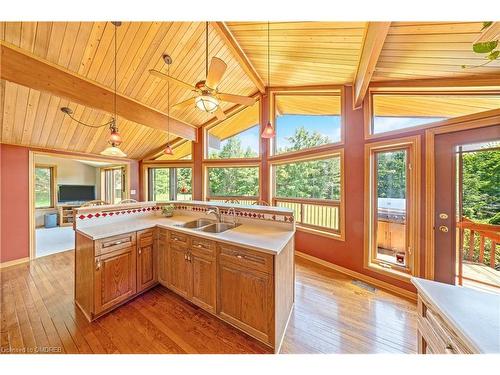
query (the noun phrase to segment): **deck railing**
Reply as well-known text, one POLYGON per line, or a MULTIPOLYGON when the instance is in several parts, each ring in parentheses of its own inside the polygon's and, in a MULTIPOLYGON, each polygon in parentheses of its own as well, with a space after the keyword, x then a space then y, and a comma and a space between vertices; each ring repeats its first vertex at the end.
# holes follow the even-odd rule
POLYGON ((464 260, 470 262, 484 264, 495 269, 496 265, 500 265, 500 225, 494 225, 478 223, 464 217, 461 221, 456 224, 459 229, 462 254, 460 261, 464 260))
POLYGON ((340 201, 313 199, 285 198, 273 198, 273 205, 275 206, 288 208, 293 210, 296 223, 302 226, 314 229, 325 230, 338 234, 340 233, 340 201))
POLYGON ((213 196, 211 197, 207 197, 206 200, 208 201, 222 203, 226 203, 224 202, 246 205, 251 205, 258 201, 258 197, 252 197, 230 196, 213 196))

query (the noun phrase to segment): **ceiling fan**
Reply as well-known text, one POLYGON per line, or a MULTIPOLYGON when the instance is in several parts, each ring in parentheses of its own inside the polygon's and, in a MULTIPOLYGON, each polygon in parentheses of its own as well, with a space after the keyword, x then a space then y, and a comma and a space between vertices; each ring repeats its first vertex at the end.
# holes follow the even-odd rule
MULTIPOLYGON (((208 67, 208 21, 206 24, 206 56, 205 60, 206 70, 206 79, 197 82, 194 86, 188 83, 182 81, 153 69, 149 71, 152 76, 167 80, 184 88, 194 92, 198 95, 173 105, 172 108, 182 109, 187 107, 194 106, 202 111, 209 113, 214 113, 218 120, 224 120, 226 117, 220 105, 221 101, 229 102, 249 106, 253 105, 256 102, 256 98, 218 92, 218 86, 227 68, 226 62, 213 56, 208 67)), ((168 65, 173 61, 169 55, 163 55, 164 60, 168 65)))

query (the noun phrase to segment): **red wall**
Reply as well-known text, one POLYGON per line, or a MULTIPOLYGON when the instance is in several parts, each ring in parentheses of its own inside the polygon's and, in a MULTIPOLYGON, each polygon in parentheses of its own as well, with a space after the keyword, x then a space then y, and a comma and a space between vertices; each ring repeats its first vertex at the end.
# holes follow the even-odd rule
MULTIPOLYGON (((13 260, 24 258, 29 256, 29 217, 30 213, 29 202, 29 154, 30 148, 25 147, 0 144, 0 204, 1 219, 0 224, 0 262, 7 262, 13 260)), ((139 162, 135 161, 131 161, 131 171, 130 176, 131 190, 136 190, 136 195, 130 198, 139 199, 140 195, 139 172, 139 162)), ((81 156, 81 154, 76 154, 61 152, 49 151, 56 153, 70 155, 81 156)))
POLYGON ((5 262, 17 259, 24 258, 29 256, 29 176, 28 170, 29 166, 29 153, 27 148, 0 144, 0 211, 1 215, 0 228, 0 262, 5 262))

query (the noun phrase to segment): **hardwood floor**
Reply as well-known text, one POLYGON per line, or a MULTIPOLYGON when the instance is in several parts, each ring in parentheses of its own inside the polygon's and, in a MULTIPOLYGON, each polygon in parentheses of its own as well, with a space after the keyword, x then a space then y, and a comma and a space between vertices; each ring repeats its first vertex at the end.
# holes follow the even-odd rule
MULTIPOLYGON (((73 252, 69 251, 40 258, 28 264, 10 267, 0 271, 2 293, 1 298, 1 353, 31 353, 39 351, 58 353, 270 353, 267 347, 184 300, 163 287, 158 286, 94 322, 90 324, 73 303, 73 252)), ((296 303, 282 347, 281 353, 416 353, 416 316, 414 303, 382 291, 370 292, 352 284, 348 277, 302 259, 297 259, 296 292, 296 303)))

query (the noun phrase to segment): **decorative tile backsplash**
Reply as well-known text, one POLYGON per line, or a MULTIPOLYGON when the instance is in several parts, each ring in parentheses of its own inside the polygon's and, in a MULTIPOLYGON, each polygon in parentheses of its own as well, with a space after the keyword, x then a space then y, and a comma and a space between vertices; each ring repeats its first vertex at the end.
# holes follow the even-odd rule
POLYGON ((139 214, 140 213, 153 212, 161 209, 161 206, 155 206, 151 207, 147 207, 130 209, 113 210, 109 210, 98 212, 77 215, 77 219, 81 220, 88 219, 103 217, 103 218, 109 216, 109 217, 121 215, 139 214))

